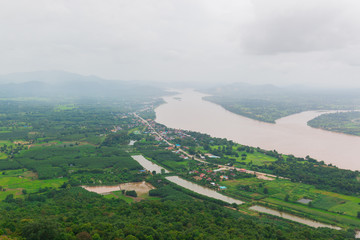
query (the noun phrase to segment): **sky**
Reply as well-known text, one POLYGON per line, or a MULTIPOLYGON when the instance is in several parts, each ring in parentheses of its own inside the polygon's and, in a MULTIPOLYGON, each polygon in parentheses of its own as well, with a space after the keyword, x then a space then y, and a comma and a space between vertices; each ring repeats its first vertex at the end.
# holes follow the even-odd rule
POLYGON ((118 80, 136 80, 176 82, 219 82, 223 83, 244 82, 257 84, 294 85, 308 85, 332 87, 360 87, 360 0, 227 0, 223 1, 215 0, 87 0, 2 0, 0 4, 0 74, 31 71, 60 70, 118 80))

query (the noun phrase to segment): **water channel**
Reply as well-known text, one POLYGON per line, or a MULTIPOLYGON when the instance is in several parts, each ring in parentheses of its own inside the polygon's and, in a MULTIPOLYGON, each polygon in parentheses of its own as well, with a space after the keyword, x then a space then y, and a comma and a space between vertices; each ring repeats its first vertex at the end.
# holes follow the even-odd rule
POLYGON ((191 182, 183 179, 177 176, 167 176, 166 179, 182 187, 190 190, 197 193, 216 199, 232 204, 233 203, 240 204, 244 203, 242 201, 232 198, 226 196, 221 194, 216 191, 210 189, 191 182))
POLYGON ((292 154, 298 157, 304 157, 308 155, 318 160, 335 165, 341 168, 356 170, 360 170, 360 137, 354 136, 317 129, 307 126, 308 121, 324 113, 323 111, 308 111, 282 118, 276 121, 276 124, 267 123, 254 120, 229 112, 219 105, 203 100, 202 97, 207 95, 191 90, 186 90, 175 96, 168 96, 163 99, 167 102, 155 109, 157 122, 172 128, 196 131, 209 134, 214 137, 226 138, 241 144, 262 148, 268 150, 274 150, 286 154, 292 154))
POLYGON ((324 224, 319 222, 304 218, 300 217, 290 214, 282 212, 268 208, 261 206, 256 205, 249 208, 249 209, 260 212, 265 213, 276 216, 291 220, 295 222, 301 223, 309 226, 317 228, 318 227, 325 227, 334 229, 338 230, 342 229, 340 227, 332 226, 333 225, 324 224))
MULTIPOLYGON (((218 199, 231 204, 233 203, 240 204, 245 203, 241 201, 221 194, 213 190, 199 185, 183 179, 177 176, 167 176, 166 179, 180 186, 200 194, 216 199, 218 199)), ((341 229, 338 227, 329 225, 314 221, 309 219, 298 217, 297 216, 282 212, 268 208, 260 206, 253 206, 248 209, 256 211, 273 215, 287 219, 314 227, 326 227, 334 229, 341 229)), ((153 163, 146 159, 141 155, 131 156, 140 163, 146 170, 151 170, 145 166, 149 166, 155 171, 161 169, 161 167, 153 163)), ((119 186, 111 186, 115 188, 119 188, 119 186)), ((94 187, 93 191, 95 190, 100 191, 94 187)), ((106 188, 106 192, 110 189, 106 188)), ((101 187, 101 191, 105 191, 102 189, 101 187)))

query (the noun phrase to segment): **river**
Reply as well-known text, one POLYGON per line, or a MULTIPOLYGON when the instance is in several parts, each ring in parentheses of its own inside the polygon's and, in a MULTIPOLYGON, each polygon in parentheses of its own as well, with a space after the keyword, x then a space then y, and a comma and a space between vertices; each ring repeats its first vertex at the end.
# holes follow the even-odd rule
POLYGON ((175 96, 164 97, 166 103, 155 109, 157 122, 172 128, 188 130, 206 133, 214 137, 226 138, 238 143, 255 147, 259 147, 268 150, 275 150, 281 153, 288 154, 292 154, 298 157, 304 157, 308 155, 318 160, 335 165, 342 168, 354 170, 360 170, 360 137, 338 133, 312 128, 307 125, 308 121, 324 113, 324 111, 310 111, 292 115, 277 120, 275 124, 267 123, 247 118, 233 113, 216 104, 203 100, 202 97, 207 95, 191 90, 186 90, 175 96))

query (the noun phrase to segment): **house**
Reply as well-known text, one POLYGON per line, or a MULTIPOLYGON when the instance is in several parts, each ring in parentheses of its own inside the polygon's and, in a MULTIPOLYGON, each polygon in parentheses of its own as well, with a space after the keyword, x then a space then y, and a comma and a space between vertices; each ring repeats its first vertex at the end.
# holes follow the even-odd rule
POLYGON ((224 190, 228 188, 224 186, 219 186, 219 190, 224 190))
POLYGON ((228 176, 225 176, 224 175, 220 176, 220 179, 223 180, 228 180, 229 179, 228 176))
POLYGON ((200 175, 201 178, 205 177, 205 175, 206 174, 202 173, 200 175))

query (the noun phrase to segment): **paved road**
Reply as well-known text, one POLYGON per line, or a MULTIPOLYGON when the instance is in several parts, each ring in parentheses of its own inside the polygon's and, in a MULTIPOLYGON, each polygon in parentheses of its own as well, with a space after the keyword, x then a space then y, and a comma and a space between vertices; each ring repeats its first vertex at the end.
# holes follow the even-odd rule
MULTIPOLYGON (((173 144, 168 141, 153 128, 148 121, 139 116, 135 113, 134 112, 134 116, 138 118, 146 125, 151 129, 152 133, 158 136, 162 141, 166 142, 169 146, 174 147, 175 147, 175 144, 173 144)), ((241 170, 244 171, 247 173, 256 175, 257 178, 265 180, 273 180, 278 176, 274 175, 260 172, 244 169, 241 170)), ((191 155, 182 149, 179 149, 179 151, 190 158, 195 160, 206 164, 210 164, 210 163, 194 156, 195 155, 191 155)), ((224 165, 218 165, 219 168, 223 168, 228 170, 233 169, 234 169, 240 172, 241 168, 232 167, 224 165)), ((282 177, 278 177, 282 179, 288 179, 283 177, 282 177)))

